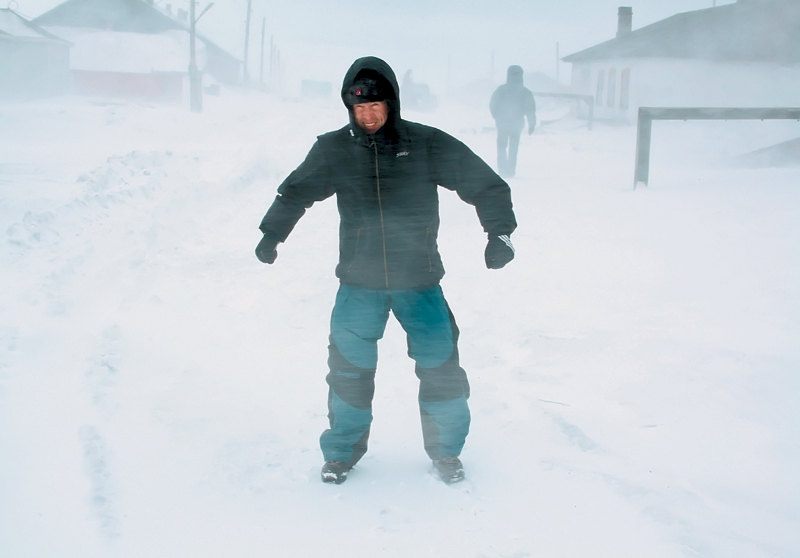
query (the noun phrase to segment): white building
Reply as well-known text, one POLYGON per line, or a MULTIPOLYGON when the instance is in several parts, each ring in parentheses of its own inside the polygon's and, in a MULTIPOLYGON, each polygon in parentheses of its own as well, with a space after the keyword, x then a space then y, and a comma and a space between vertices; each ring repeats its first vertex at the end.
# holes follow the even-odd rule
POLYGON ((620 7, 617 37, 561 59, 572 64, 572 92, 595 96, 595 117, 635 122, 639 106, 700 107, 707 106, 736 107, 800 106, 800 0, 738 0, 736 3, 678 14, 637 30, 632 30, 632 8, 620 7))
MULTIPOLYGON (((67 0, 32 21, 36 25, 72 43, 71 67, 75 91, 79 94, 134 98, 161 101, 181 102, 188 77, 190 42, 188 14, 182 9, 173 17, 171 3, 164 12, 154 4, 153 0, 67 0)), ((241 62, 199 33, 195 40, 197 65, 206 77, 225 84, 238 84, 241 80, 241 62)))
POLYGON ((64 93, 69 89, 71 82, 69 67, 71 43, 47 32, 10 9, 0 9, 0 99, 13 98, 24 98, 64 93))

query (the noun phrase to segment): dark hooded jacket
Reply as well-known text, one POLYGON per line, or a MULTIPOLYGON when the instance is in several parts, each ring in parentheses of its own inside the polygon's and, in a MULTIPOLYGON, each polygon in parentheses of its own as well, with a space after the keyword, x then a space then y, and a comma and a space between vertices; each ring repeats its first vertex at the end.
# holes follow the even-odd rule
POLYGON ((496 89, 490 100, 490 112, 495 120, 498 129, 520 131, 524 128, 524 118, 528 118, 528 125, 531 130, 535 127, 536 118, 535 114, 536 108, 533 94, 523 84, 523 69, 519 66, 513 65, 508 68, 507 75, 507 82, 496 89))
POLYGON ((344 78, 341 95, 350 113, 350 123, 338 130, 319 136, 303 163, 285 179, 278 189, 278 195, 260 224, 261 231, 283 243, 300 218, 311 205, 335 194, 340 215, 339 242, 340 254, 336 274, 342 283, 376 289, 415 289, 437 284, 445 273, 437 246, 439 222, 438 185, 453 190, 465 201, 475 206, 482 226, 489 235, 511 234, 516 226, 508 185, 463 143, 435 128, 402 120, 400 116, 399 89, 393 70, 379 58, 367 57, 355 61, 344 78), (391 86, 387 121, 377 133, 369 135, 355 123, 352 107, 347 104, 347 92, 357 79, 367 74, 385 81, 391 86))

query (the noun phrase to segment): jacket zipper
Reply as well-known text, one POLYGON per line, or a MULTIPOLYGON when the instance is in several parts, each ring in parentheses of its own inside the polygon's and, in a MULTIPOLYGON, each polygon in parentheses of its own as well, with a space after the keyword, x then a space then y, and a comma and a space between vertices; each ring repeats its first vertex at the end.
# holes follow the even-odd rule
POLYGON ((386 288, 390 288, 387 257, 386 244, 386 239, 382 206, 380 182, 378 151, 377 145, 374 139, 372 139, 371 144, 374 149, 375 157, 376 183, 377 197, 380 218, 382 239, 383 258, 386 288))

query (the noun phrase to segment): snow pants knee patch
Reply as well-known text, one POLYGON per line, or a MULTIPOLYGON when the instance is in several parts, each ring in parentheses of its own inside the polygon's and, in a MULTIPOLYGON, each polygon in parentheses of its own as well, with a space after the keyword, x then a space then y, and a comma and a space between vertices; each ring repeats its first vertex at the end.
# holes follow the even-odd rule
MULTIPOLYGON (((426 453, 434 460, 449 456, 459 456, 468 434, 471 418, 467 402, 470 394, 470 388, 465 371, 459 366, 457 350, 454 350, 453 357, 442 365, 434 368, 422 368, 417 366, 415 372, 420 381, 419 396, 419 403, 424 445, 426 453)), ((454 337, 457 337, 457 330, 454 323, 454 337)))
POLYGON ((376 368, 366 369, 354 365, 345 359, 331 338, 328 361, 329 371, 326 380, 329 386, 344 402, 358 409, 371 409, 372 401, 374 394, 376 368))
POLYGON ((343 357, 331 339, 328 363, 330 371, 325 379, 329 385, 328 408, 329 428, 320 436, 320 444, 325 460, 335 460, 354 465, 367 451, 370 428, 372 420, 372 402, 375 386, 375 369, 370 370, 356 367, 343 357))
POLYGON ((457 357, 436 368, 426 368, 416 367, 415 372, 420 381, 419 397, 420 401, 442 401, 454 399, 460 397, 469 398, 470 388, 466 373, 459 365, 457 357))
POLYGON ((325 461, 334 460, 344 462, 351 466, 358 462, 367 450, 372 414, 371 408, 361 409, 354 407, 343 400, 330 388, 328 403, 329 414, 328 415, 330 428, 324 431, 320 437, 320 445, 325 461))

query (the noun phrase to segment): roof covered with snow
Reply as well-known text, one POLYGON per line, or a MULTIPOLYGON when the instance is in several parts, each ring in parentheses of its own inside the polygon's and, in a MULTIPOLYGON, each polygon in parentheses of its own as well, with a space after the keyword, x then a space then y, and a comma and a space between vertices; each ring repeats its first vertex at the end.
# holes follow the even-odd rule
MULTIPOLYGON (((186 71, 188 67, 189 37, 188 22, 174 18, 171 13, 163 11, 147 0, 68 0, 33 20, 37 24, 52 32, 80 40, 81 45, 73 51, 73 68, 100 71, 124 71, 128 72, 155 71, 186 71), (105 52, 92 52, 97 44, 109 50, 105 52)), ((238 82, 241 61, 198 32, 198 64, 205 72, 226 83, 238 82), (207 65, 199 58, 207 54, 207 65)))
POLYGON ((795 0, 738 0, 736 3, 678 14, 563 58, 565 62, 573 63, 616 58, 688 58, 727 61, 764 61, 800 65, 800 3, 795 0))
POLYGON ((88 27, 92 28, 144 33, 157 33, 174 29, 186 29, 186 27, 144 0, 68 0, 34 19, 35 23, 45 27, 50 26, 88 27))
POLYGON ((29 21, 24 18, 12 10, 4 8, 0 10, 0 37, 11 37, 38 40, 45 40, 49 41, 58 40, 62 40, 29 21))
MULTIPOLYGON (((174 30, 188 32, 188 22, 178 21, 146 0, 68 0, 32 20, 38 25, 46 28, 59 27, 91 28, 112 31, 148 34, 156 34, 174 30)), ((234 63, 239 61, 202 34, 196 33, 197 39, 216 52, 228 56, 234 63)))

